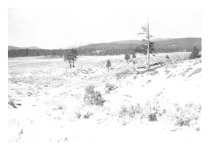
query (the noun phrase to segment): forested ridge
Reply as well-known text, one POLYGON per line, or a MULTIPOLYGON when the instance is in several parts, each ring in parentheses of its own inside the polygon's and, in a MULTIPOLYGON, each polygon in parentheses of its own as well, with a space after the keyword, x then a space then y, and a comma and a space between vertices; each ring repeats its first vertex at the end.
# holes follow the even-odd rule
MULTIPOLYGON (((136 48, 141 46, 145 42, 141 41, 133 40, 127 41, 122 41, 106 43, 91 44, 75 48, 77 51, 79 55, 113 55, 130 54, 134 53, 136 48)), ((192 51, 194 46, 199 48, 199 49, 203 48, 201 46, 201 38, 179 38, 177 39, 168 39, 164 40, 154 41, 154 46, 156 54, 157 53, 168 53, 173 52, 192 51)), ((8 57, 16 57, 37 56, 43 56, 60 57, 64 56, 65 53, 71 50, 72 49, 43 49, 35 47, 25 48, 20 48, 12 46, 8 46, 8 57)))

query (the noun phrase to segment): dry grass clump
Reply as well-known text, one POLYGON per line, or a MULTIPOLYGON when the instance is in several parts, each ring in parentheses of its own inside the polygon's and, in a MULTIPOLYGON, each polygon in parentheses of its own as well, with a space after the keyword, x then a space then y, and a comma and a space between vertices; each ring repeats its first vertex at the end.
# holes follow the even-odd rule
POLYGON ((182 127, 183 126, 192 126, 197 123, 197 122, 200 117, 201 110, 201 106, 200 105, 192 104, 194 103, 190 103, 186 104, 184 106, 174 105, 175 109, 175 113, 174 111, 171 116, 173 120, 175 125, 178 126, 182 127))
POLYGON ((121 118, 127 116, 131 117, 129 118, 134 118, 138 116, 144 114, 142 112, 143 110, 141 106, 139 105, 141 104, 138 104, 134 106, 133 105, 129 106, 122 106, 120 111, 119 114, 120 119, 121 118))
POLYGON ((126 125, 127 124, 131 121, 133 120, 140 119, 140 121, 143 117, 143 107, 140 106, 140 104, 136 104, 138 105, 134 105, 126 106, 127 105, 122 106, 118 114, 119 119, 120 123, 122 120, 122 125, 126 125))
POLYGON ((105 86, 105 93, 107 94, 111 92, 112 91, 117 88, 114 84, 106 83, 105 86))
POLYGON ((123 123, 124 125, 135 119, 145 119, 151 122, 158 121, 160 121, 162 117, 166 118, 168 122, 175 126, 183 127, 186 126, 191 127, 198 124, 198 121, 200 117, 201 110, 201 106, 191 103, 186 104, 183 106, 176 104, 171 105, 172 107, 167 106, 162 104, 158 101, 157 100, 149 101, 149 100, 143 105, 138 104, 136 105, 126 106, 122 106, 120 112, 119 110, 118 118, 123 119, 123 123))
POLYGON ((91 86, 87 86, 85 89, 85 93, 86 92, 84 95, 84 99, 83 97, 85 103, 89 105, 92 105, 103 106, 103 105, 105 101, 102 97, 101 93, 99 91, 95 91, 94 87, 95 89, 94 85, 89 85, 91 86))
POLYGON ((155 100, 152 101, 148 100, 145 105, 144 108, 144 115, 146 119, 147 117, 148 121, 158 121, 158 118, 164 114, 166 113, 166 108, 165 108, 161 105, 159 101, 155 100))

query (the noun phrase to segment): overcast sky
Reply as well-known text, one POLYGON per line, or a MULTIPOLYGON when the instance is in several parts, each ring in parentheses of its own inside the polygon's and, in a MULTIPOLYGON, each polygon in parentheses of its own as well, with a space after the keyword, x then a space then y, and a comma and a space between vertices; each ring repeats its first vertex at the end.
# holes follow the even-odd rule
POLYGON ((149 12, 141 7, 137 8, 106 8, 108 7, 96 8, 92 6, 88 7, 65 9, 24 9, 18 8, 8 9, 8 45, 27 47, 25 46, 37 46, 43 48, 64 48, 73 45, 92 43, 106 42, 124 40, 139 40, 142 38, 136 34, 141 31, 141 26, 145 24, 149 17, 151 33, 155 38, 166 38, 189 37, 201 37, 201 13, 195 9, 153 9, 149 12))

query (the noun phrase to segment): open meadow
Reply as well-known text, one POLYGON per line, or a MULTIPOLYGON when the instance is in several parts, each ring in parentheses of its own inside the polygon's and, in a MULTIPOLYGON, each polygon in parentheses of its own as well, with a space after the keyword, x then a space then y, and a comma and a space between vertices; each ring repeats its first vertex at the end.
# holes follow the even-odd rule
POLYGON ((189 52, 180 52, 178 53, 164 53, 151 56, 151 64, 156 64, 148 70, 144 69, 145 55, 137 55, 136 58, 126 62, 123 55, 115 56, 79 56, 75 64, 75 68, 69 68, 68 63, 64 62, 63 58, 50 58, 42 56, 38 57, 21 57, 8 59, 8 90, 9 96, 8 115, 9 135, 8 139, 10 143, 19 142, 51 142, 80 143, 110 143, 114 141, 121 143, 131 141, 134 143, 138 140, 142 141, 146 146, 152 138, 158 140, 160 133, 164 142, 168 142, 187 143, 195 141, 199 138, 200 128, 199 119, 200 121, 201 107, 200 101, 201 97, 200 88, 202 75, 200 58, 194 59, 187 59, 189 52), (107 58, 111 61, 111 69, 108 71, 106 67, 107 58), (167 54, 170 59, 166 59, 167 54))

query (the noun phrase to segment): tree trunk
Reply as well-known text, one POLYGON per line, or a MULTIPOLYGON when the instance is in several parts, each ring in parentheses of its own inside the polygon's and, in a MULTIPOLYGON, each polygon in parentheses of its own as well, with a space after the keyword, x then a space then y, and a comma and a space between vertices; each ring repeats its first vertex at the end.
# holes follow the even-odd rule
POLYGON ((147 49, 147 57, 146 68, 149 68, 149 58, 150 60, 149 47, 150 49, 149 44, 150 37, 149 30, 149 21, 148 24, 148 28, 147 26, 148 30, 148 41, 147 46, 148 44, 147 49))
POLYGON ((149 39, 148 42, 147 54, 146 67, 147 68, 149 68, 149 61, 150 57, 149 52, 149 39))

